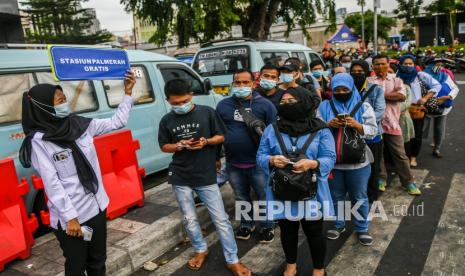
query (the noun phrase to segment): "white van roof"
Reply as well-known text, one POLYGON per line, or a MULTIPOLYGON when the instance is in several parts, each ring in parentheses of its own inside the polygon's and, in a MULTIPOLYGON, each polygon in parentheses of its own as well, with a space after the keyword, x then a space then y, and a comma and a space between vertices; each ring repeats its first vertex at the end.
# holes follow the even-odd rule
POLYGON ((256 41, 248 39, 240 40, 242 39, 235 39, 231 40, 224 40, 216 42, 212 42, 204 44, 205 46, 200 49, 201 50, 213 49, 218 48, 230 46, 250 45, 254 45, 257 50, 275 50, 279 49, 288 50, 294 50, 301 51, 303 50, 312 51, 312 49, 306 46, 297 43, 282 41, 274 41, 270 40, 260 41, 256 41))
MULTIPOLYGON (((26 49, 28 50, 20 49, 21 50, 13 49, 0 49, 0 70, 4 69, 15 68, 25 68, 46 67, 50 66, 49 59, 48 55, 46 50, 38 50, 26 49)), ((127 50, 128 55, 130 62, 142 62, 151 61, 155 62, 164 61, 176 61, 181 62, 174 58, 170 57, 160 54, 146 51, 138 50, 127 50)))

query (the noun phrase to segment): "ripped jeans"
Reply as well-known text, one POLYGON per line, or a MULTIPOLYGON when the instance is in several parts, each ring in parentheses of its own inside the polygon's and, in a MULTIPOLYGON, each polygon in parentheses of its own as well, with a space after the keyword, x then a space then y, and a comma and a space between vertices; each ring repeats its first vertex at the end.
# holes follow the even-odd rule
POLYGON ((182 186, 172 185, 175 196, 184 218, 183 223, 192 245, 197 253, 207 251, 208 246, 203 236, 196 212, 193 194, 194 191, 206 207, 218 233, 223 249, 224 256, 227 264, 233 264, 239 261, 237 254, 238 251, 233 229, 230 221, 228 215, 225 210, 221 193, 217 184, 210 185, 191 188, 187 186, 182 186))

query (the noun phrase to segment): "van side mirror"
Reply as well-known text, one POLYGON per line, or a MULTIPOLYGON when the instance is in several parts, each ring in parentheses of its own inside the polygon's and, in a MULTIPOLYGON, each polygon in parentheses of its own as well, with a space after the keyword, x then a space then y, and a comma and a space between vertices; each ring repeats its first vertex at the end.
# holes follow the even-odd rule
POLYGON ((204 84, 204 88, 207 94, 208 93, 212 90, 212 84, 210 79, 209 78, 205 78, 207 79, 204 79, 203 86, 204 84))

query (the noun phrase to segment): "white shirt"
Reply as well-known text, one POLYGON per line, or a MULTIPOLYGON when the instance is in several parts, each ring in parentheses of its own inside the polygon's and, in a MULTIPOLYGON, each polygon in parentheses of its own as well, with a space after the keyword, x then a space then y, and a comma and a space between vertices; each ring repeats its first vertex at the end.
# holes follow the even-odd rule
POLYGON ((410 85, 412 92, 412 96, 411 100, 412 104, 417 104, 420 99, 422 98, 422 94, 420 82, 420 78, 426 86, 428 92, 432 92, 436 93, 432 97, 436 97, 439 92, 442 88, 440 83, 430 75, 424 72, 418 72, 418 76, 415 79, 410 85))
POLYGON ((62 229, 66 229, 67 222, 73 219, 77 218, 80 224, 84 223, 95 216, 101 211, 105 210, 108 206, 109 200, 103 185, 101 173, 97 156, 93 141, 93 137, 124 127, 128 120, 133 103, 132 97, 125 95, 115 114, 111 118, 105 119, 93 119, 90 123, 86 131, 76 142, 78 146, 89 162, 94 170, 98 180, 98 190, 96 194, 86 192, 79 180, 74 161, 70 149, 64 149, 51 142, 42 140, 44 133, 36 133, 32 140, 32 149, 31 160, 33 166, 42 179, 48 200, 47 204, 50 212, 51 227, 56 229, 59 221, 62 229), (59 154, 63 157, 57 162, 54 157, 59 154))

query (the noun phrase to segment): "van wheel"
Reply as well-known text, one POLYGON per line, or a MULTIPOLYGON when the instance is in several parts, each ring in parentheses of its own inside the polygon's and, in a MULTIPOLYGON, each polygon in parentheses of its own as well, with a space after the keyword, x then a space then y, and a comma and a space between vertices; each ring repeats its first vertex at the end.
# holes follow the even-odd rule
POLYGON ((36 230, 34 234, 34 238, 36 238, 44 235, 50 232, 51 232, 51 228, 47 225, 42 224, 40 213, 41 210, 47 210, 47 207, 44 196, 43 191, 39 191, 36 196, 34 202, 32 211, 35 215, 37 218, 39 225, 38 229, 36 230))

